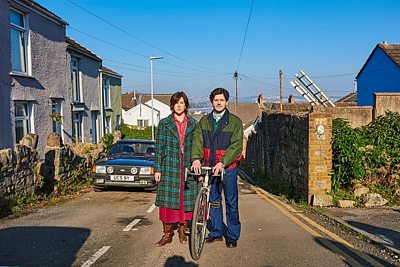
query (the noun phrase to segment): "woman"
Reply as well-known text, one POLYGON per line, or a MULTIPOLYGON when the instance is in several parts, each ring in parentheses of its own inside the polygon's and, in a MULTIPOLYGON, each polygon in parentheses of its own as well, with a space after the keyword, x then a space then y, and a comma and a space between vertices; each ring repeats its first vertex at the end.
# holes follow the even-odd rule
POLYGON ((178 223, 177 227, 179 236, 179 241, 183 244, 187 242, 187 238, 184 231, 187 226, 187 222, 191 220, 199 184, 195 180, 184 181, 184 168, 191 166, 191 148, 194 130, 197 123, 193 118, 187 115, 189 104, 188 99, 184 92, 177 92, 170 98, 170 107, 173 113, 166 118, 162 119, 159 123, 156 140, 154 170, 155 168, 155 180, 159 183, 158 186, 155 204, 159 207, 159 217, 163 224, 163 236, 156 244, 156 246, 163 246, 168 243, 172 243, 173 231, 173 224, 178 223))

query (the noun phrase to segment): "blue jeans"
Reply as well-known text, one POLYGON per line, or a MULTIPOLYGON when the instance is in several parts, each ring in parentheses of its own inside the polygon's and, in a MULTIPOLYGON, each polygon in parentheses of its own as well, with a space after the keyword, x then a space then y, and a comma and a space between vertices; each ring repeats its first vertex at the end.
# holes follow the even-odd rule
POLYGON ((222 187, 224 191, 225 201, 226 216, 227 226, 227 235, 229 239, 234 240, 238 240, 240 235, 241 225, 239 220, 238 203, 238 189, 237 180, 238 172, 237 167, 227 170, 226 169, 226 174, 222 183, 219 177, 212 177, 211 182, 210 200, 211 206, 210 210, 211 222, 210 237, 222 237, 223 235, 224 223, 223 225, 222 202, 222 198, 221 194, 222 192, 222 187))

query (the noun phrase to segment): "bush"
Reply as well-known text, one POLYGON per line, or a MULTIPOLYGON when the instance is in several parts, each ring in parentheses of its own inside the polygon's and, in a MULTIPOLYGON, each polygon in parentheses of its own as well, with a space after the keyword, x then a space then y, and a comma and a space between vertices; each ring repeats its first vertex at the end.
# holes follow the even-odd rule
POLYGON ((107 154, 111 149, 113 144, 114 138, 115 137, 111 134, 106 134, 101 138, 100 142, 104 145, 104 149, 107 154))
MULTIPOLYGON (((146 127, 130 126, 123 123, 121 125, 121 135, 122 139, 138 139, 151 140, 152 138, 152 131, 151 127, 146 127)), ((156 127, 155 130, 156 132, 156 127)))
POLYGON ((400 188, 400 113, 392 112, 386 112, 385 116, 380 116, 373 122, 366 126, 356 129, 351 129, 346 121, 339 119, 333 119, 333 126, 332 147, 333 155, 333 165, 332 184, 335 191, 348 188, 352 185, 352 180, 355 179, 360 181, 367 185, 372 189, 380 189, 377 191, 384 191, 387 196, 394 196, 396 191, 400 188))

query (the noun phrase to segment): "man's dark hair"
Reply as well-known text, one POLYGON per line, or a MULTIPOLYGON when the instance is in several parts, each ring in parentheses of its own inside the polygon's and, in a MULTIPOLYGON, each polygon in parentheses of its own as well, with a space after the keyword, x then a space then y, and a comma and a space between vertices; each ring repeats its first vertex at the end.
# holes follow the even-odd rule
POLYGON ((224 88, 218 88, 214 89, 211 93, 209 98, 212 103, 216 95, 223 94, 225 98, 226 101, 230 100, 229 99, 229 94, 228 90, 227 90, 224 88))
POLYGON ((181 91, 180 91, 173 94, 170 99, 170 107, 171 111, 173 111, 174 105, 178 103, 181 98, 183 98, 184 101, 186 106, 185 113, 189 112, 188 111, 189 105, 189 101, 185 93, 181 91))

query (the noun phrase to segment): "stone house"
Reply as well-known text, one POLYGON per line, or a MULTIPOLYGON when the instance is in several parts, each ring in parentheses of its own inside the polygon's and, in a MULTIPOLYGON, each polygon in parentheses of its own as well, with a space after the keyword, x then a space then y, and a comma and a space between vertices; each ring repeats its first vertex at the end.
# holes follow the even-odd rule
MULTIPOLYGON (((121 93, 122 81, 121 83, 122 76, 116 72, 106 67, 102 66, 100 70, 100 83, 102 87, 101 102, 101 106, 103 117, 103 127, 102 131, 104 135, 105 134, 113 133, 120 128, 121 121, 122 117, 122 106, 121 93)), ((99 122, 94 122, 97 124, 99 122)))
POLYGON ((102 61, 100 57, 85 47, 69 37, 66 38, 67 47, 67 75, 68 79, 67 86, 71 101, 72 123, 72 134, 67 138, 73 142, 92 143, 98 143, 102 135, 103 122, 101 109, 102 105, 101 100, 100 72, 102 61))
POLYGON ((357 106, 372 106, 374 99, 374 93, 400 93, 400 44, 389 44, 385 42, 382 44, 378 44, 374 49, 359 72, 356 77, 357 83, 357 106))
POLYGON ((67 48, 65 30, 67 23, 55 14, 33 1, 25 0, 13 0, 5 1, 1 0, 0 5, 0 56, 1 60, 0 69, 0 124, 2 128, 0 135, 0 147, 13 147, 27 133, 39 134, 38 145, 39 152, 44 150, 47 135, 53 131, 61 132, 67 135, 71 135, 70 118, 70 103, 66 80, 66 61, 65 52, 67 48), (58 121, 55 116, 50 117, 55 112, 59 112, 58 121), (60 120, 62 115, 62 125, 60 120))

